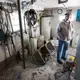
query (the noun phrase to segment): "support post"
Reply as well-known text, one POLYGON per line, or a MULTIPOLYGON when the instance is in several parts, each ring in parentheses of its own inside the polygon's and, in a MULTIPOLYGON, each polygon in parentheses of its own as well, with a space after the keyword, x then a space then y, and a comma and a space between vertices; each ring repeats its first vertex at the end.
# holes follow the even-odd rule
POLYGON ((21 38, 21 43, 22 47, 23 59, 23 67, 25 70, 25 62, 24 53, 24 49, 23 36, 23 32, 22 25, 21 12, 20 0, 17 0, 18 9, 19 19, 20 30, 21 38))

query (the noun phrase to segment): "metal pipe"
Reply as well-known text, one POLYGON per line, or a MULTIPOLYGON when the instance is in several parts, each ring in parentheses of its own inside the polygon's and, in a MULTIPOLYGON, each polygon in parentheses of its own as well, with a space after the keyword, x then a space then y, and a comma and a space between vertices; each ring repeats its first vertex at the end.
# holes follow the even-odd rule
POLYGON ((75 63, 76 67, 75 70, 76 70, 75 74, 76 72, 76 79, 74 80, 80 80, 80 37, 79 35, 78 46, 77 44, 76 56, 76 63, 75 61, 76 65, 75 63))
POLYGON ((10 25, 12 29, 12 34, 14 32, 11 19, 10 14, 8 13, 10 24, 10 25))
POLYGON ((21 12, 20 0, 17 0, 18 8, 19 20, 20 28, 21 40, 22 49, 23 57, 23 67, 25 70, 25 62, 24 53, 24 49, 23 38, 23 34, 22 25, 21 12))

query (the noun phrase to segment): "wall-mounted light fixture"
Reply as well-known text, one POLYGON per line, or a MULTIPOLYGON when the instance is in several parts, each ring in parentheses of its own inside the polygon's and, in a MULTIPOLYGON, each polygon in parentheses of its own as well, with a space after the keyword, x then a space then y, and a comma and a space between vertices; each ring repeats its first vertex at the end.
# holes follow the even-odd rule
POLYGON ((68 2, 68 0, 58 0, 58 4, 64 3, 68 2))

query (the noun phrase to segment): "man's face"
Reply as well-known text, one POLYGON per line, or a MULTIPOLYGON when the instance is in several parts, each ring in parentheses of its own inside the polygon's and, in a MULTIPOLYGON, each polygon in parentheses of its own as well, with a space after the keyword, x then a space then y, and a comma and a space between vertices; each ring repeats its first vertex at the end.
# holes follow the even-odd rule
POLYGON ((69 15, 65 15, 65 20, 68 21, 69 19, 69 15))

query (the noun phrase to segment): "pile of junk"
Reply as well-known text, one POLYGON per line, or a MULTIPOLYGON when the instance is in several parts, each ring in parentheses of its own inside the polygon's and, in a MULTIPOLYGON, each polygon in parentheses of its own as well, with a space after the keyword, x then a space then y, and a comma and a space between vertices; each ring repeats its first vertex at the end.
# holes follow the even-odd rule
POLYGON ((67 60, 63 63, 63 65, 62 69, 59 69, 55 72, 54 77, 55 75, 55 80, 75 80, 76 79, 75 75, 76 77, 75 72, 75 57, 71 55, 72 56, 69 56, 67 60))

